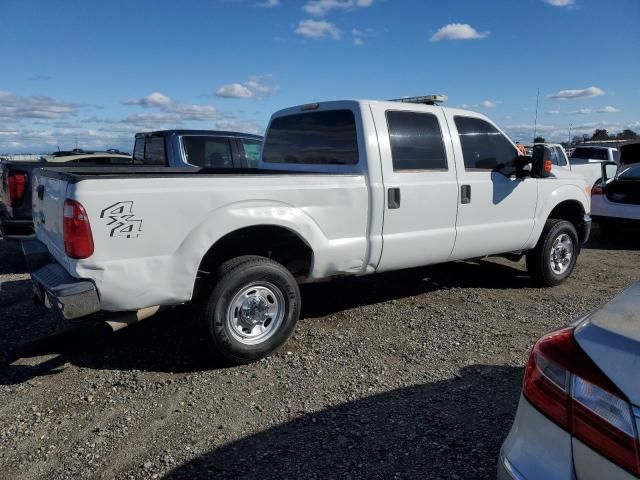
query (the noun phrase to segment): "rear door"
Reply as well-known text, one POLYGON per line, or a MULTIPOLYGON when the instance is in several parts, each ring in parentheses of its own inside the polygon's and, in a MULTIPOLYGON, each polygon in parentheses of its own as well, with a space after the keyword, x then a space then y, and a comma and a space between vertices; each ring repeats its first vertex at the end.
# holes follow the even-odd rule
POLYGON ((518 151, 514 144, 490 122, 483 118, 447 111, 446 115, 451 132, 458 169, 458 177, 461 193, 456 227, 457 233, 455 246, 451 259, 464 259, 520 250, 525 246, 533 229, 537 197, 537 180, 533 178, 515 178, 515 161, 518 156, 518 151))
POLYGON ((379 143, 386 200, 383 230, 383 250, 381 260, 378 266, 379 271, 397 269, 446 261, 452 252, 456 236, 455 226, 458 204, 458 186, 452 145, 442 108, 399 104, 391 109, 373 103, 372 110, 379 143))

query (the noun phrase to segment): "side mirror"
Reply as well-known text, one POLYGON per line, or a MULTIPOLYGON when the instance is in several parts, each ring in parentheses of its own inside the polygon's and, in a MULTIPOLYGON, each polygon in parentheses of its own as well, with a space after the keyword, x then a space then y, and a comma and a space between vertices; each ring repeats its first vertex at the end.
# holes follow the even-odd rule
POLYGON ((614 162, 605 162, 601 164, 602 176, 602 184, 604 185, 610 180, 614 178, 617 172, 618 165, 614 162))
POLYGON ((544 145, 534 145, 532 155, 532 173, 534 177, 539 178, 545 178, 551 176, 552 163, 550 159, 546 157, 546 149, 544 145))
POLYGON ((519 155, 515 161, 516 173, 515 171, 516 178, 524 178, 531 175, 531 169, 525 168, 532 163, 532 157, 524 155, 519 155))

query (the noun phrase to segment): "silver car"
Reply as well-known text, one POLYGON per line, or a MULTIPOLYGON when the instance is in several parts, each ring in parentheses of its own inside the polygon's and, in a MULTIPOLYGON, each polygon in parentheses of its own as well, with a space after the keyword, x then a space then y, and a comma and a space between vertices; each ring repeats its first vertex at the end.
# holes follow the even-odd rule
POLYGON ((522 393, 512 429, 502 447, 498 465, 498 479, 593 480, 626 480, 640 477, 640 442, 638 434, 640 425, 640 281, 605 305, 569 327, 547 334, 538 341, 533 349, 526 367, 522 393))

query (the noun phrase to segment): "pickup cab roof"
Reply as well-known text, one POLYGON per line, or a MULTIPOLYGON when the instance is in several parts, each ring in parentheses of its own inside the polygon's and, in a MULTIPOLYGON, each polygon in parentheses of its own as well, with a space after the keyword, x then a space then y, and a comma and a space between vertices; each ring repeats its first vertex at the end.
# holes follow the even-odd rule
POLYGON ((173 134, 176 135, 195 135, 218 136, 245 138, 249 138, 259 140, 263 140, 262 136, 254 134, 231 131, 205 130, 181 129, 173 129, 169 130, 162 130, 136 133, 135 138, 141 138, 149 136, 165 136, 173 134))

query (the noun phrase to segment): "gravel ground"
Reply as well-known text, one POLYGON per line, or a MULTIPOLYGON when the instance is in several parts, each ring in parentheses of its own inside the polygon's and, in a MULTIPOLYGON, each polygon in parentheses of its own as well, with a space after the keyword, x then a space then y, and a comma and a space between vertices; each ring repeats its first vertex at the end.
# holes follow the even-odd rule
POLYGON ((640 246, 623 239, 616 244, 600 240, 596 231, 592 243, 582 252, 575 275, 566 284, 552 289, 532 289, 522 262, 515 264, 499 259, 458 263, 304 287, 302 319, 293 338, 279 354, 252 365, 225 369, 212 364, 198 335, 193 312, 186 308, 176 309, 114 334, 100 324, 64 324, 31 301, 30 284, 17 246, 0 240, 0 355, 5 361, 0 370, 0 470, 3 478, 19 479, 266 478, 454 478, 494 478, 499 446, 510 428, 519 396, 524 363, 534 341, 543 333, 572 321, 610 298, 640 276, 640 246), (22 358, 14 359, 16 348, 22 348, 22 358))

